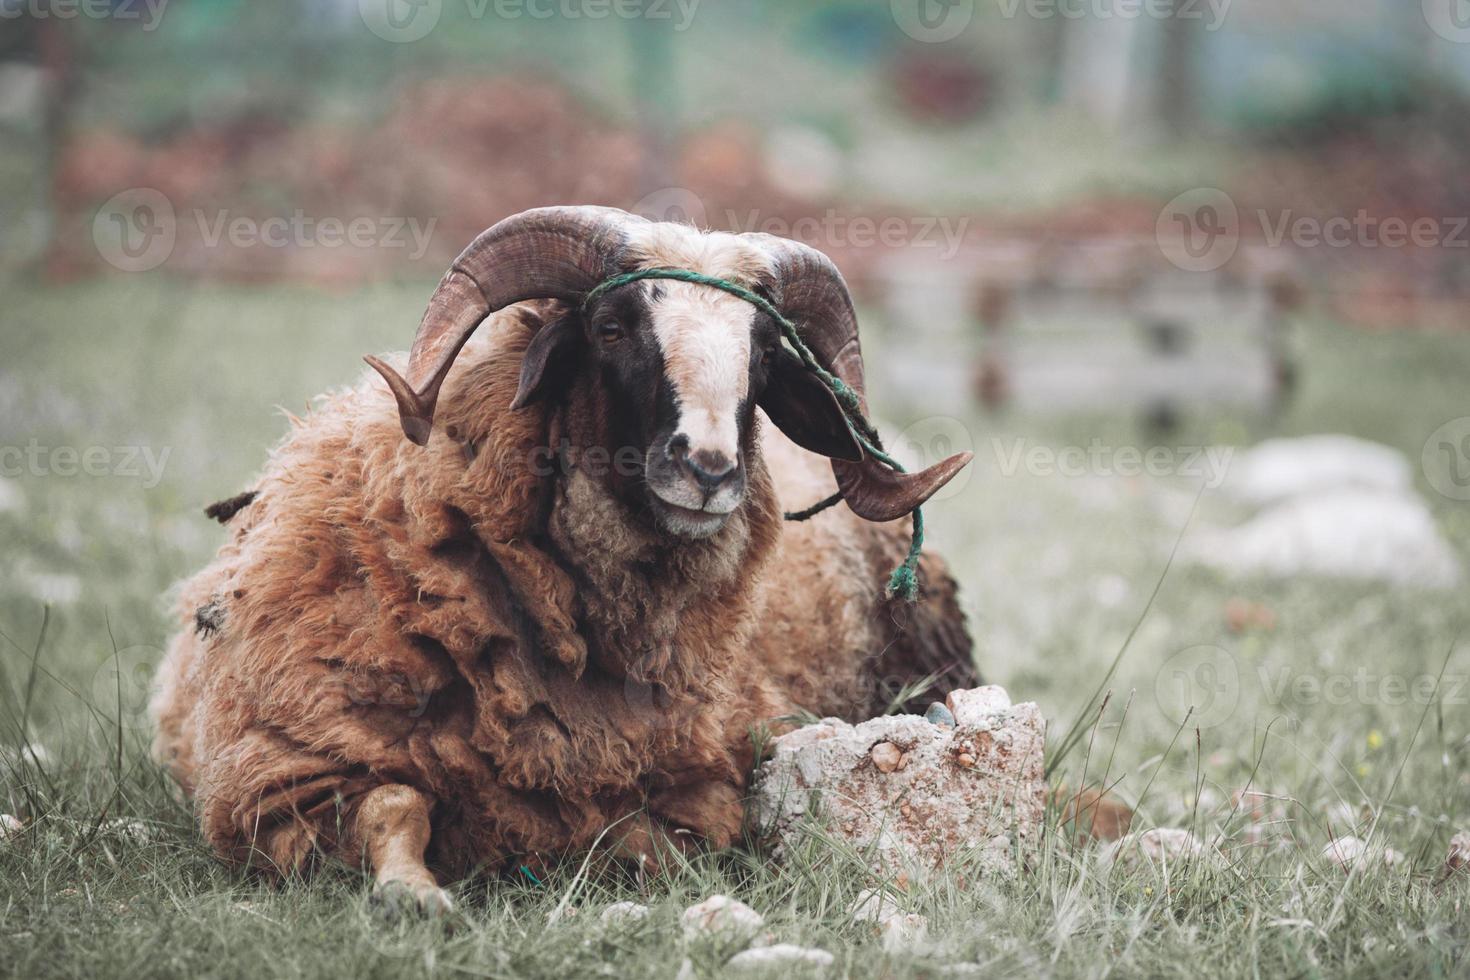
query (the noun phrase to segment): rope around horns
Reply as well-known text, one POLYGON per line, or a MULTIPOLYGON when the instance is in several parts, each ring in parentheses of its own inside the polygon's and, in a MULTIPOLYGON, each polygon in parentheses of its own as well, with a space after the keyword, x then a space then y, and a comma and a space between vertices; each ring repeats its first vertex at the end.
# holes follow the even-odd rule
MULTIPOLYGON (((773 319, 781 329, 783 336, 807 369, 818 377, 833 393, 842 409, 847 426, 864 451, 899 473, 907 472, 898 461, 884 451, 877 430, 863 414, 857 393, 840 378, 820 365, 801 337, 796 325, 782 314, 769 300, 737 283, 691 270, 675 268, 652 268, 632 271, 613 276, 600 283, 586 294, 581 307, 585 313, 606 292, 631 283, 648 279, 668 279, 710 286, 742 299, 773 319)), ((921 507, 912 510, 912 531, 910 548, 905 559, 891 574, 886 593, 913 603, 917 597, 917 566, 924 542, 924 523, 921 507)), ((785 520, 804 521, 840 501, 843 495, 839 492, 802 511, 785 513, 785 520)))

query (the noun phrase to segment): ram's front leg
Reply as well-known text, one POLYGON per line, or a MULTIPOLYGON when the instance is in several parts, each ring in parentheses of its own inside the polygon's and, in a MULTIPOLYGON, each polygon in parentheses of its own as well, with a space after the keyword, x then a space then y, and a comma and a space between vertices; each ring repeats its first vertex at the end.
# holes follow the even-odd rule
POLYGON ((408 907, 436 916, 452 912, 453 904, 448 894, 440 887, 423 860, 431 834, 430 817, 433 798, 407 785, 381 785, 366 793, 358 805, 352 827, 354 846, 363 857, 375 876, 374 903, 391 916, 408 907))

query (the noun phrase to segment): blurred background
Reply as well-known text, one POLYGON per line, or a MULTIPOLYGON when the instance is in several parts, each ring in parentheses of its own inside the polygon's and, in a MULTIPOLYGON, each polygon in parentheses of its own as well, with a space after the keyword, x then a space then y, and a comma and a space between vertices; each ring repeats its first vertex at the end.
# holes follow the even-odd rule
POLYGON ((118 670, 142 694, 172 621, 160 594, 207 559, 223 538, 200 508, 239 491, 311 397, 355 379, 363 352, 406 348, 436 277, 479 230, 526 207, 593 202, 715 229, 789 234, 832 254, 858 296, 877 406, 892 443, 923 459, 970 447, 978 458, 931 514, 932 536, 960 576, 984 673, 1066 721, 1104 682, 1139 695, 1130 737, 1162 742, 1187 718, 1219 727, 1221 752, 1249 761, 1252 725, 1285 712, 1302 723, 1304 758, 1370 759, 1422 705, 1354 693, 1347 708, 1295 688, 1293 677, 1343 677, 1368 664, 1407 679, 1430 675, 1465 623, 1462 567, 1470 547, 1470 181, 1470 5, 1458 0, 57 0, 0 0, 0 520, 6 557, 0 572, 0 664, 25 665, 48 606, 55 700, 30 716, 39 729, 69 724, 68 688, 111 701, 118 670), (1147 608, 1128 661, 1115 677, 1106 669, 1147 608))

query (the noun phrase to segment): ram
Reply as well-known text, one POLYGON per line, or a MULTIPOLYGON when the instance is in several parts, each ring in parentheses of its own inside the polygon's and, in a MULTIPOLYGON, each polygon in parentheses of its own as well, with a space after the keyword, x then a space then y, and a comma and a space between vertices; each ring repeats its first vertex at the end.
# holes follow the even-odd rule
POLYGON ((215 561, 181 587, 181 627, 157 676, 155 753, 194 800, 205 839, 226 860, 291 873, 327 856, 370 867, 381 890, 438 910, 450 901, 436 881, 484 869, 531 866, 594 847, 654 865, 668 848, 725 847, 740 833, 755 731, 799 710, 859 720, 882 708, 895 690, 931 674, 947 687, 973 684, 970 645, 952 582, 939 560, 926 554, 916 572, 923 601, 912 605, 884 590, 885 573, 910 551, 905 516, 959 471, 964 455, 911 475, 889 467, 859 435, 835 392, 863 398, 862 362, 852 301, 836 267, 817 250, 771 236, 710 233, 600 207, 533 209, 495 225, 469 246, 437 287, 404 368, 368 358, 380 374, 319 402, 275 451, 252 490, 211 510, 230 532, 215 561), (801 522, 782 518, 837 491, 847 501, 801 522))

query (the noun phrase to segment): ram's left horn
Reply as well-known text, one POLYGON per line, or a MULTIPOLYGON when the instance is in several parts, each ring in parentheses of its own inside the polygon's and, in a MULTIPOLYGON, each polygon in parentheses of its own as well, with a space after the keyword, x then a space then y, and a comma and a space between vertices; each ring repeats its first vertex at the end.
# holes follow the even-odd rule
POLYGON ((625 246, 627 224, 646 220, 613 208, 585 206, 536 208, 505 219, 479 235, 458 257, 431 298, 415 338, 405 377, 373 355, 364 359, 385 378, 396 399, 405 436, 418 445, 426 444, 430 435, 439 391, 461 349, 485 317, 513 303, 544 298, 575 301, 616 269, 616 261, 625 246))

